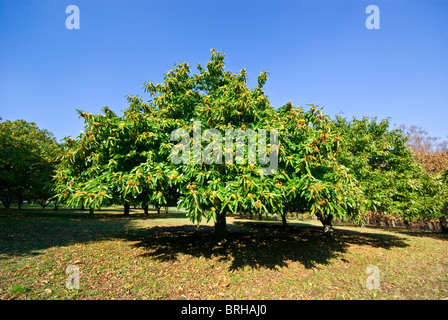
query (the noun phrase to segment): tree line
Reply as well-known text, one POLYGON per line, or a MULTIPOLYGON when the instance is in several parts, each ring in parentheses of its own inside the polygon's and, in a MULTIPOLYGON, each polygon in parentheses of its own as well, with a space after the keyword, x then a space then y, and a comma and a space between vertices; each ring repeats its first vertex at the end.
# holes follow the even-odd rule
POLYGON ((332 119, 317 106, 298 107, 289 102, 279 109, 272 107, 263 89, 268 75, 264 71, 258 76, 256 88, 248 88, 246 70, 234 73, 224 69, 224 54, 212 50, 210 60, 205 66, 197 65, 197 73, 193 74, 188 63, 177 63, 160 84, 146 83, 142 86, 151 99, 145 103, 140 96, 127 96, 129 105, 120 116, 105 106, 99 115, 78 110, 85 123, 84 131, 75 139, 68 137, 59 145, 51 134, 21 120, 1 122, 1 150, 0 198, 6 207, 14 200, 34 199, 90 208, 92 214, 95 209, 115 204, 124 205, 124 214, 128 216, 130 206, 140 206, 147 214, 149 206, 178 206, 183 208, 194 223, 214 220, 216 237, 224 238, 227 232, 226 217, 229 213, 280 214, 285 225, 287 212, 307 211, 315 215, 322 223, 326 235, 333 235, 334 219, 347 219, 360 224, 368 211, 398 215, 405 220, 440 219, 442 231, 446 232, 446 197, 448 193, 446 147, 423 149, 424 133, 413 127, 392 128, 388 119, 379 121, 375 118, 349 119, 338 116, 332 119), (250 146, 233 141, 229 144, 216 136, 201 137, 200 141, 189 136, 173 138, 173 130, 182 129, 194 135, 194 123, 199 123, 202 131, 213 129, 224 133, 233 130, 278 130, 278 141, 266 135, 267 144, 256 144, 268 155, 277 153, 277 168, 268 174, 261 174, 267 164, 252 161, 250 146), (217 158, 220 154, 215 147, 224 145, 224 153, 235 156, 242 153, 246 156, 236 162, 213 161, 209 163, 195 161, 190 153, 188 163, 172 163, 172 153, 179 141, 187 142, 202 154, 217 158))

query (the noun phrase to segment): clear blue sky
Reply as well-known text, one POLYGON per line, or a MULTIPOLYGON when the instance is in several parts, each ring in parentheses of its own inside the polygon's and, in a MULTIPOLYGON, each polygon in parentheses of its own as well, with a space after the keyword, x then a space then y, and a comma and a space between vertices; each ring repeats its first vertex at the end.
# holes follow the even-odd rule
POLYGON ((266 69, 270 74, 265 90, 273 106, 280 107, 289 101, 302 106, 311 103, 324 107, 324 112, 333 116, 341 112, 348 117, 376 116, 380 119, 391 117, 392 123, 423 126, 431 136, 448 137, 448 0, 376 0, 286 1, 240 0, 236 1, 204 0, 162 1, 102 0, 60 0, 50 1, 0 0, 0 117, 10 120, 21 119, 32 121, 54 133, 58 139, 68 136, 76 137, 84 127, 75 110, 81 109, 94 113, 106 106, 119 113, 127 107, 125 95, 134 94, 150 99, 141 89, 144 82, 161 82, 164 74, 177 62, 187 62, 194 66, 208 62, 211 47, 226 53, 226 68, 234 72, 245 68, 248 72, 250 87, 254 87, 259 73, 266 69), (365 27, 366 7, 373 4, 380 8, 380 30, 370 30, 365 27), (68 30, 65 25, 67 5, 76 4, 80 10, 80 30, 68 30))

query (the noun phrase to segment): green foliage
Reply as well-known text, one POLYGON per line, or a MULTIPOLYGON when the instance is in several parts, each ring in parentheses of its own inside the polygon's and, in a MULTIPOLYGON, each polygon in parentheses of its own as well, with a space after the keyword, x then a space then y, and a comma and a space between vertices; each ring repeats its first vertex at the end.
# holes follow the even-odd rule
POLYGON ((52 134, 46 130, 39 129, 35 123, 22 120, 10 121, 7 120, 0 122, 0 198, 5 206, 9 206, 12 201, 18 201, 19 205, 25 200, 38 200, 43 203, 52 197, 52 174, 57 162, 57 158, 60 153, 60 148, 56 140, 52 134))
POLYGON ((357 222, 361 222, 364 200, 363 193, 353 175, 349 173, 348 168, 339 162, 340 137, 336 131, 332 130, 329 117, 324 115, 315 105, 305 112, 301 107, 293 107, 292 102, 280 108, 278 122, 281 129, 280 165, 283 170, 284 205, 288 211, 302 209, 317 215, 324 225, 331 228, 331 221, 336 218, 341 219, 351 219, 357 222))
POLYGON ((60 200, 74 206, 82 205, 94 208, 109 204, 152 204, 157 205, 168 204, 170 192, 175 192, 170 187, 167 169, 164 163, 170 154, 167 145, 169 137, 161 132, 170 130, 166 122, 157 117, 153 108, 141 102, 139 97, 128 97, 130 105, 121 118, 106 107, 103 114, 92 114, 79 111, 80 116, 84 118, 86 128, 77 141, 71 138, 66 138, 66 153, 57 172, 57 190, 60 200))
MULTIPOLYGON (((262 72, 258 78, 258 87, 251 89, 247 88, 246 70, 234 74, 224 70, 224 55, 212 50, 211 61, 204 67, 197 65, 198 73, 190 75, 190 67, 186 63, 176 65, 174 69, 168 72, 162 84, 154 85, 150 83, 145 85, 145 89, 154 97, 152 103, 160 116, 168 122, 177 124, 177 129, 184 129, 193 136, 193 125, 196 121, 200 123, 198 130, 215 129, 222 133, 222 141, 215 141, 225 146, 225 132, 239 129, 244 130, 273 129, 272 122, 275 112, 263 91, 263 85, 266 80, 266 73, 262 72)), ((179 205, 185 208, 193 221, 199 223, 204 219, 208 221, 213 218, 216 222, 218 215, 224 215, 230 212, 251 211, 270 214, 282 210, 280 205, 281 191, 275 188, 275 178, 260 175, 260 164, 249 163, 246 156, 241 164, 234 159, 233 164, 226 164, 222 159, 221 163, 216 162, 209 164, 195 163, 192 153, 189 163, 173 167, 180 179, 175 180, 181 194, 179 205)), ((199 146, 192 141, 190 150, 198 146, 204 151, 211 142, 202 139, 199 146)), ((224 150, 225 153, 236 155, 237 144, 234 140, 232 150, 224 150)), ((176 141, 170 144, 170 148, 174 147, 176 141)), ((245 155, 249 154, 246 145, 245 155)), ((171 162, 165 166, 174 166, 171 162)))
POLYGON ((288 104, 276 110, 271 106, 263 88, 267 80, 267 72, 260 72, 255 89, 248 88, 246 70, 235 73, 224 70, 224 54, 211 50, 211 60, 205 66, 197 65, 197 73, 192 74, 191 67, 186 63, 175 64, 160 84, 146 83, 143 87, 151 99, 146 103, 138 96, 128 96, 129 106, 120 117, 106 107, 101 115, 78 111, 85 122, 84 132, 76 139, 67 138, 64 146, 64 155, 55 177, 58 199, 74 206, 84 205, 93 208, 111 204, 177 205, 187 210, 189 216, 194 223, 213 220, 221 227, 225 227, 225 217, 228 213, 247 212, 273 214, 294 211, 307 211, 318 216, 324 225, 331 227, 332 219, 347 219, 361 223, 363 214, 368 210, 399 214, 409 219, 427 216, 437 216, 446 194, 446 186, 439 177, 427 175, 413 158, 401 130, 390 130, 388 120, 365 119, 349 121, 340 117, 332 120, 316 107, 311 105, 308 110, 288 104), (234 140, 227 144, 228 135, 237 130, 248 133, 274 130, 278 131, 278 142, 266 150, 266 155, 278 152, 278 169, 263 175, 266 165, 249 160, 249 147, 234 140), (173 150, 180 151, 182 163, 173 162, 173 150), (221 134, 200 137, 208 129, 221 134), (215 160, 207 163, 197 157, 197 150, 205 158, 215 160), (232 156, 232 163, 224 162, 224 155, 232 156), (244 151, 243 159, 235 159, 239 151, 244 151))
POLYGON ((342 138, 341 163, 350 168, 358 181, 368 200, 368 210, 376 211, 398 215, 408 220, 415 219, 425 219, 438 218, 441 213, 441 209, 446 198, 446 188, 441 181, 441 177, 427 174, 421 165, 415 161, 409 148, 406 143, 407 139, 400 129, 391 129, 388 119, 379 122, 374 118, 354 119, 350 121, 341 117, 337 117, 333 124, 335 129, 339 132, 342 138))

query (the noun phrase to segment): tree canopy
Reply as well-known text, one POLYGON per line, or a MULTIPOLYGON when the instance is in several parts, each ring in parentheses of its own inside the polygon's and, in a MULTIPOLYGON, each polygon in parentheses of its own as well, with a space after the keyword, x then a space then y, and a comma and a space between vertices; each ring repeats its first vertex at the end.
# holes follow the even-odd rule
POLYGON ((22 120, 11 121, 7 120, 0 122, 0 199, 7 208, 13 201, 17 201, 20 207, 24 200, 38 200, 43 206, 53 195, 53 185, 52 178, 59 154, 61 149, 52 133, 46 130, 39 129, 36 123, 22 120))
POLYGON ((379 121, 375 118, 354 119, 350 121, 341 117, 336 117, 334 124, 336 130, 338 130, 343 138, 343 150, 340 161, 352 170, 365 194, 368 201, 367 210, 397 215, 406 220, 439 218, 444 215, 443 208, 447 194, 447 189, 440 176, 434 176, 425 171, 423 165, 415 160, 412 150, 408 145, 408 136, 399 128, 391 130, 389 120, 379 121))
POLYGON ((62 160, 56 171, 56 190, 59 200, 74 206, 82 205, 93 209, 112 204, 123 204, 127 215, 130 205, 149 206, 176 205, 184 209, 194 223, 214 220, 217 238, 226 237, 226 214, 242 212, 280 214, 284 218, 287 212, 305 210, 317 216, 322 223, 326 234, 332 234, 332 220, 347 219, 361 224, 363 215, 368 209, 402 215, 407 219, 439 216, 445 197, 445 183, 425 173, 422 167, 413 157, 402 131, 390 129, 388 120, 380 121, 367 118, 350 121, 341 117, 332 120, 318 106, 309 105, 307 109, 293 106, 292 101, 277 109, 271 105, 264 89, 268 72, 260 72, 255 88, 249 88, 246 69, 235 73, 225 70, 224 54, 212 49, 210 61, 204 66, 197 64, 195 74, 187 63, 178 63, 164 75, 163 83, 144 83, 143 89, 151 98, 146 103, 141 96, 128 96, 129 105, 120 117, 105 106, 101 115, 78 111, 85 122, 85 129, 77 139, 66 138, 62 160))

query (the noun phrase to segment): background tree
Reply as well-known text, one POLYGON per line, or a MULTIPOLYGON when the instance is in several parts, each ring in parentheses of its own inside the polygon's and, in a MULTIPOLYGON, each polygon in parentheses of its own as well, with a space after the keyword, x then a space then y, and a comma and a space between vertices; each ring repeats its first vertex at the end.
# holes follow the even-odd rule
POLYGON ((414 126, 408 127, 402 124, 399 128, 407 138, 407 143, 411 150, 417 162, 421 163, 427 172, 431 174, 437 174, 447 170, 448 168, 448 141, 443 140, 442 142, 440 138, 429 136, 426 130, 420 127, 414 126))
POLYGON ((433 192, 434 197, 427 199, 426 203, 441 202, 443 203, 443 208, 441 212, 429 214, 431 215, 426 214, 426 218, 438 218, 440 223, 443 234, 448 232, 447 218, 448 206, 446 199, 447 193, 443 191, 448 185, 446 178, 448 174, 448 142, 439 138, 429 136, 427 132, 423 128, 415 126, 406 127, 404 124, 399 128, 407 138, 407 143, 412 151, 414 157, 424 168, 429 176, 426 180, 433 183, 426 184, 430 189, 428 190, 433 192))
POLYGON ((359 182, 368 200, 368 207, 371 211, 400 216, 405 220, 439 218, 442 213, 443 202, 446 196, 446 189, 440 179, 427 174, 422 167, 414 158, 411 150, 407 144, 407 138, 400 129, 391 129, 388 120, 379 121, 375 118, 354 119, 350 121, 338 116, 334 122, 335 128, 340 134, 343 142, 340 162, 350 168, 359 182))
POLYGON ((18 201, 19 210, 24 200, 37 200, 44 205, 53 197, 53 188, 52 177, 61 149, 52 133, 46 130, 39 129, 37 125, 33 122, 27 122, 23 120, 9 121, 8 120, 0 122, 0 169, 0 198, 7 209, 13 201, 18 201))

